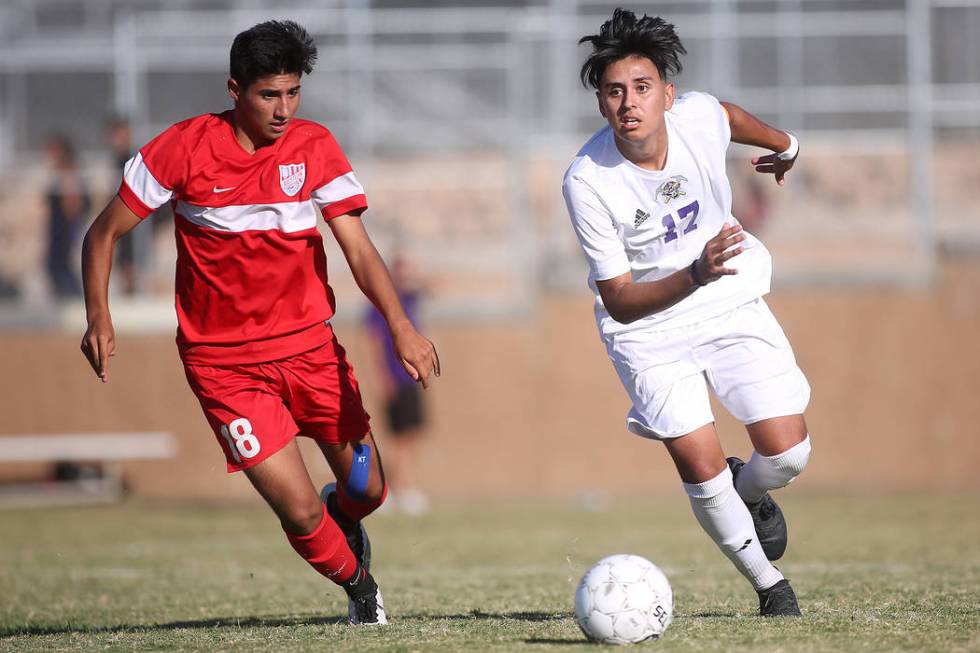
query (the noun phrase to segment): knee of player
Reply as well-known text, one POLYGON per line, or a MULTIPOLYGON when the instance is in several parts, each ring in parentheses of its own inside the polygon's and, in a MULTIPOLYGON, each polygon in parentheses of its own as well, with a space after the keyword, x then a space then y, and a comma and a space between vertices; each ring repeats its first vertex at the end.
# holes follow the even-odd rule
POLYGON ((386 485, 377 455, 368 444, 362 443, 355 447, 350 471, 348 477, 343 483, 345 494, 358 501, 365 502, 380 503, 386 495, 386 485))
POLYGON ((288 507, 282 518, 284 528, 289 532, 300 535, 305 535, 313 532, 319 525, 323 518, 324 506, 318 496, 316 501, 311 500, 297 503, 288 507))
POLYGON ((387 491, 386 485, 382 479, 378 478, 377 480, 373 479, 366 486, 354 488, 347 484, 345 484, 346 493, 355 500, 360 502, 381 503, 387 495, 387 491))
POLYGON ((698 483, 682 483, 685 492, 693 503, 699 506, 711 509, 723 504, 727 500, 731 493, 735 492, 732 474, 727 466, 716 475, 708 480, 698 483))
POLYGON ((772 457, 774 465, 784 474, 788 477, 794 478, 800 475, 808 463, 811 452, 811 444, 809 434, 804 439, 804 440, 782 453, 772 457))

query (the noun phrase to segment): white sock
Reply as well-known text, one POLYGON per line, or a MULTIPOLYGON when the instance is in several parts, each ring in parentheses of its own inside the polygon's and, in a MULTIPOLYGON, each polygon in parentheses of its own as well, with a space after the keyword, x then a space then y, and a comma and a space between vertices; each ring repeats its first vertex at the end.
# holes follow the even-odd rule
POLYGON ((774 456, 763 456, 755 451, 751 458, 739 471, 736 489, 744 501, 751 503, 755 503, 762 499, 763 495, 770 490, 784 487, 793 481, 804 469, 810 456, 811 448, 809 434, 803 441, 783 452, 774 456))
POLYGON ((683 484, 698 522, 735 566, 752 584, 757 591, 770 588, 784 577, 767 559, 758 541, 752 518, 743 501, 733 487, 731 471, 726 467, 717 477, 698 484, 683 484))

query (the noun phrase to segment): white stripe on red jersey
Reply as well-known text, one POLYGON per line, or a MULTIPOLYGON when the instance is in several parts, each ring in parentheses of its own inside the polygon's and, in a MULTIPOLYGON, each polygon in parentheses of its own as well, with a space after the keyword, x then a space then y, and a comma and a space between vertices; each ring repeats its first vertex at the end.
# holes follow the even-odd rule
POLYGON ((317 212, 311 202, 292 202, 264 205, 231 206, 214 208, 192 205, 181 200, 176 203, 175 212, 198 226, 224 231, 237 232, 252 230, 278 230, 288 233, 315 228, 317 221, 317 212))
POLYGON ((124 168, 124 180, 140 200, 143 205, 149 207, 159 207, 172 199, 174 190, 167 188, 160 184, 143 162, 142 152, 138 152, 135 156, 127 162, 124 168))
POLYGON ((325 323, 334 313, 334 296, 327 282, 326 259, 316 221, 317 212, 327 221, 346 214, 358 214, 367 208, 366 198, 338 144, 324 126, 294 118, 278 141, 249 155, 236 141, 230 112, 198 116, 172 126, 142 148, 127 165, 119 196, 140 217, 145 217, 169 199, 174 204, 178 254, 176 284, 179 348, 186 363, 218 365, 260 362, 284 358, 325 343, 332 336, 325 323))
POLYGON ((326 208, 353 196, 362 195, 364 191, 352 172, 338 177, 322 187, 313 191, 312 198, 319 206, 326 208))

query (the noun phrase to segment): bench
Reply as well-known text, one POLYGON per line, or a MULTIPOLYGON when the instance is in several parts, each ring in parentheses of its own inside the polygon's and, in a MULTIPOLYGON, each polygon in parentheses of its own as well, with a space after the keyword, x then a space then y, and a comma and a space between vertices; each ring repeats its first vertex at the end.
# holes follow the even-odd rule
POLYGON ((119 501, 124 493, 122 462, 129 460, 156 460, 174 458, 177 449, 174 437, 168 432, 113 432, 46 435, 0 435, 0 464, 17 463, 42 463, 78 465, 79 478, 0 484, 0 508, 19 508, 64 505, 101 504, 119 501))

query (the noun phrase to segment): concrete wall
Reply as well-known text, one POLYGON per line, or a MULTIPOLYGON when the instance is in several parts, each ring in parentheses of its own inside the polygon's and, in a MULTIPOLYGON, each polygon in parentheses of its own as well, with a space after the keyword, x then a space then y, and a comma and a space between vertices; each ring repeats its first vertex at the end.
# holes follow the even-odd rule
MULTIPOLYGON (((815 447, 811 464, 796 491, 979 490, 980 425, 980 262, 947 262, 937 287, 927 291, 889 290, 777 289, 768 300, 788 335, 815 391, 807 416, 815 447)), ((570 496, 588 491, 616 495, 677 490, 678 479, 662 446, 627 434, 622 423, 629 404, 598 339, 592 319, 590 298, 584 295, 542 298, 536 316, 523 323, 430 329, 443 361, 444 375, 427 394, 433 425, 419 462, 421 484, 436 496, 570 496)), ((225 475, 223 458, 186 384, 172 338, 121 336, 108 385, 98 383, 78 352, 78 335, 19 333, 0 335, 0 447, 3 434, 139 430, 173 431, 181 449, 176 460, 126 464, 126 472, 134 490, 143 496, 224 499, 251 497, 252 491, 242 475, 225 475)), ((378 414, 373 369, 365 342, 354 326, 338 329, 362 382, 370 412, 378 414)), ((743 429, 719 408, 716 413, 726 452, 745 456, 750 448, 743 429)), ((317 480, 328 477, 326 467, 310 446, 308 460, 317 480)), ((0 466, 0 479, 24 474, 27 467, 0 466)), ((374 420, 383 449, 383 423, 374 420)))

